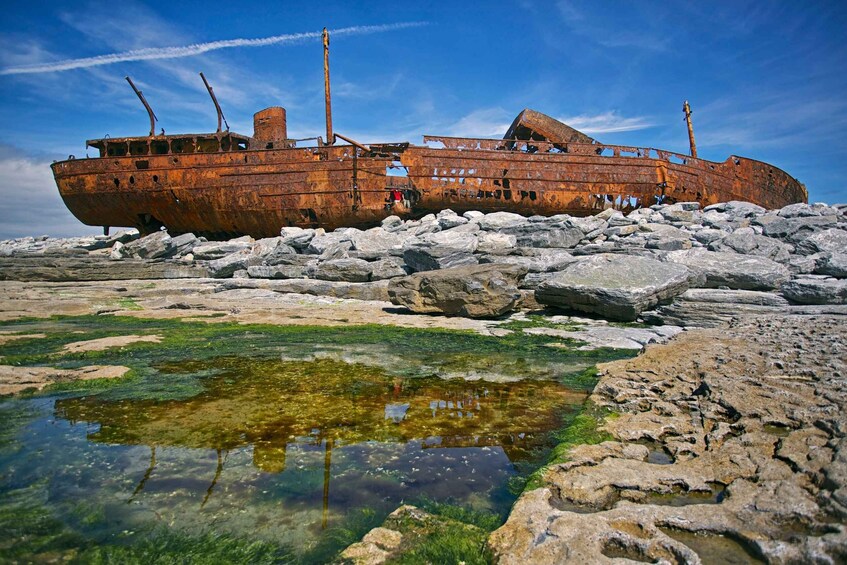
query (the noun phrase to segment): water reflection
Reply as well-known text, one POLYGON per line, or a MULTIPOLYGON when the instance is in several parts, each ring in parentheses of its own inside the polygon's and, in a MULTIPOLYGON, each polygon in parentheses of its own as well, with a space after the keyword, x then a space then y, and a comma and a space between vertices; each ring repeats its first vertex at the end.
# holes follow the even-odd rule
MULTIPOLYGON (((304 472, 303 451, 323 451, 321 526, 326 527, 330 512, 331 482, 343 481, 333 503, 345 507, 354 502, 356 490, 382 492, 384 497, 399 499, 419 493, 469 496, 477 484, 486 488, 515 472, 502 466, 533 459, 549 442, 548 431, 561 426, 562 410, 580 405, 586 396, 547 379, 499 383, 430 377, 401 378, 369 366, 326 359, 304 362, 227 358, 210 361, 161 365, 158 369, 178 379, 197 374, 217 373, 203 379, 204 390, 192 398, 175 400, 108 400, 94 396, 56 400, 55 415, 66 420, 88 423, 88 440, 104 444, 150 447, 149 465, 128 500, 137 501, 157 480, 168 482, 165 473, 157 474, 157 448, 185 448, 215 450, 217 461, 215 474, 202 490, 201 509, 213 499, 232 451, 252 451, 252 465, 264 473, 282 475, 290 464, 290 453, 295 453, 294 473, 304 472), (381 480, 379 488, 369 486, 377 476, 394 477, 394 489, 381 480), (342 460, 333 467, 334 451, 341 449, 342 460), (427 457, 431 450, 440 450, 441 457, 427 457), (492 457, 491 449, 505 454, 505 458, 492 457), (377 445, 397 445, 388 451, 377 445)), ((318 460, 311 456, 305 466, 313 469, 318 460)))

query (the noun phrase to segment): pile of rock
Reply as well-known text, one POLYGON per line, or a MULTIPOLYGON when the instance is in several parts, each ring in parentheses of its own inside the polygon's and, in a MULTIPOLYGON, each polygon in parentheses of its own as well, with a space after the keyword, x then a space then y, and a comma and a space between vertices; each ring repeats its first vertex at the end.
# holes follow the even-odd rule
POLYGON ((163 261, 198 267, 194 270, 180 270, 178 275, 244 279, 293 279, 385 287, 395 302, 417 311, 472 316, 495 316, 523 304, 540 303, 626 321, 643 316, 651 321, 703 325, 722 324, 727 304, 740 304, 744 310, 761 311, 793 305, 841 305, 847 302, 847 205, 794 204, 772 212, 747 202, 727 202, 700 209, 698 203, 679 203, 639 209, 625 215, 611 208, 591 217, 578 218, 566 215, 526 217, 508 212, 457 214, 449 209, 413 221, 391 216, 370 230, 347 228, 331 231, 286 226, 277 237, 255 240, 247 236, 214 243, 187 233, 173 237, 162 231, 139 239, 132 231, 106 237, 59 240, 32 238, 0 243, 0 256, 107 254, 113 260, 163 261), (407 280, 408 274, 438 272, 407 280))

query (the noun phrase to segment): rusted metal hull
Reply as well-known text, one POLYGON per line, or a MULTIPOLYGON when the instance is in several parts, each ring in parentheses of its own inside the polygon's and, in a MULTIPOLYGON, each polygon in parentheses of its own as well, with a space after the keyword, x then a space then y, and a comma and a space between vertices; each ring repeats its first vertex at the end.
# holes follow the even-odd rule
POLYGON ((173 233, 190 232, 215 236, 249 235, 263 237, 278 235, 282 226, 301 226, 333 228, 344 226, 371 226, 386 216, 386 167, 391 162, 388 158, 358 156, 351 145, 317 148, 264 150, 201 154, 133 156, 70 160, 53 164, 54 175, 61 195, 70 211, 85 224, 101 226, 134 226, 146 232, 164 225, 173 233))
POLYGON ((698 201, 702 206, 733 200, 749 201, 768 208, 779 208, 788 204, 808 200, 805 187, 782 170, 762 162, 733 156, 720 164, 662 150, 584 143, 557 145, 545 142, 505 140, 486 140, 427 136, 424 141, 441 143, 444 148, 410 147, 402 156, 403 164, 408 167, 410 181, 422 195, 415 209, 424 212, 444 209, 493 211, 506 210, 529 215, 566 213, 574 215, 589 215, 611 207, 625 211, 662 202, 698 201))
POLYGON ((344 145, 202 153, 108 157, 60 161, 52 166, 61 196, 72 213, 85 224, 96 226, 134 226, 146 233, 165 225, 171 233, 190 232, 218 237, 248 234, 258 238, 278 235, 280 227, 371 227, 390 215, 417 216, 447 208, 455 210, 510 211, 525 214, 556 214, 589 215, 610 207, 625 211, 659 202, 698 201, 702 206, 729 200, 746 200, 771 209, 808 200, 805 187, 785 172, 765 163, 733 156, 720 163, 660 150, 586 143, 425 137, 426 146, 363 146, 344 145), (403 190, 411 205, 407 208, 395 200, 394 190, 403 190), (399 166, 407 171, 407 177, 389 176, 388 170, 399 166))

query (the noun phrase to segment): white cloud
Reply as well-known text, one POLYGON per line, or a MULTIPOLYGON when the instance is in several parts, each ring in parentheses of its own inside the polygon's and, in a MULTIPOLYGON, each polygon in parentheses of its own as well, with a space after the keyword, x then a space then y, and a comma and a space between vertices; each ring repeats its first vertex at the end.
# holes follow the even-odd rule
POLYGON ((98 228, 85 226, 70 214, 59 195, 48 160, 23 156, 7 148, 0 148, 0 197, 4 205, 0 208, 0 239, 5 239, 43 234, 60 237, 98 233, 98 228))
POLYGON ((463 117, 452 125, 446 128, 447 135, 459 137, 502 137, 506 132, 513 120, 508 111, 502 108, 497 107, 477 110, 463 117))
MULTIPOLYGON (((143 61, 179 58, 197 55, 216 50, 239 47, 255 47, 279 44, 294 44, 322 37, 319 31, 279 35, 263 38, 222 40, 172 47, 161 47, 134 49, 126 51, 90 57, 7 67, 0 70, 1 75, 55 72, 92 67, 130 61, 143 61)), ((392 24, 348 27, 329 31, 333 37, 377 33, 427 25, 424 22, 402 22, 392 24)))
POLYGON ((634 131, 653 127, 653 124, 644 117, 634 117, 628 118, 617 115, 615 112, 612 111, 594 115, 581 115, 556 118, 564 123, 586 134, 611 133, 634 131))

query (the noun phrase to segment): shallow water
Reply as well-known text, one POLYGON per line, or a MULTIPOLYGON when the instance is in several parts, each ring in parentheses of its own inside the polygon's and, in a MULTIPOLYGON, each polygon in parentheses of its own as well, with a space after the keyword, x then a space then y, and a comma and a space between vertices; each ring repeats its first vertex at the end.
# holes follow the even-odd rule
MULTIPOLYGON (((0 550, 17 545, 20 557, 53 555, 99 544, 131 545, 153 532, 165 530, 189 537, 213 532, 290 548, 296 558, 318 562, 404 502, 445 501, 504 516, 517 494, 509 484, 542 464, 556 439, 551 435, 577 414, 591 386, 574 377, 597 361, 550 350, 533 356, 534 341, 502 350, 465 335, 393 334, 399 346, 371 341, 335 344, 308 335, 237 332, 207 352, 200 342, 210 336, 187 337, 164 325, 156 330, 166 339, 157 346, 145 344, 97 354, 96 363, 119 362, 132 366, 137 376, 113 385, 0 401, 0 420, 7 424, 0 437, 0 528, 7 528, 0 550), (41 538, 15 531, 16 516, 38 511, 48 523, 41 538), (433 352, 429 338, 450 345, 433 352)), ((59 356, 60 339, 1 351, 28 355, 28 361, 69 366, 92 362, 91 355, 59 356)), ((84 322, 76 329, 61 322, 67 341, 88 330, 84 322)), ((342 341, 351 330, 334 330, 342 341)), ((50 329, 50 323, 38 322, 40 330, 50 329)))

